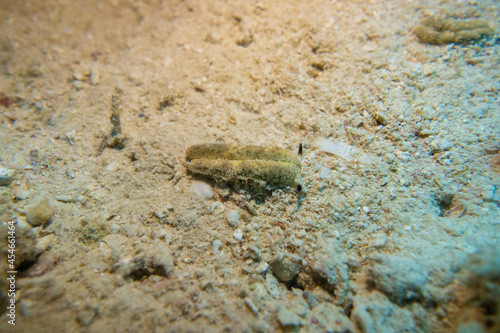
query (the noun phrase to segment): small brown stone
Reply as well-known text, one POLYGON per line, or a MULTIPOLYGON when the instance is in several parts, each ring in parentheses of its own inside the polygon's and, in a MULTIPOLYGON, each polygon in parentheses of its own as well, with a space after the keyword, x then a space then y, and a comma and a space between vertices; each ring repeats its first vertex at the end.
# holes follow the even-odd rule
POLYGON ((47 198, 43 197, 38 199, 36 204, 30 208, 29 207, 25 213, 27 220, 31 226, 35 227, 43 225, 49 221, 53 213, 47 198))

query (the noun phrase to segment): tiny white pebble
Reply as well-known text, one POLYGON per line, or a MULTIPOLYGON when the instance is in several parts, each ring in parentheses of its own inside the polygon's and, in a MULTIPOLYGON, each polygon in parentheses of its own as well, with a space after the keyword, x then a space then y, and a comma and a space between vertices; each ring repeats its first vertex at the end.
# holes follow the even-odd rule
POLYGON ((366 206, 365 207, 364 205, 363 210, 367 215, 370 211, 370 208, 366 206))
POLYGON ((207 184, 202 182, 194 182, 192 185, 192 190, 198 197, 202 198, 211 199, 212 197, 212 191, 210 185, 207 184))
POLYGON ((371 246, 376 247, 381 247, 385 246, 386 242, 386 235, 384 234, 376 234, 372 236, 373 238, 371 244, 371 246))
POLYGON ((217 255, 219 252, 220 247, 222 246, 222 242, 218 240, 214 240, 212 244, 213 248, 212 246, 212 253, 213 255, 217 255))
POLYGON ((236 227, 239 223, 240 215, 239 217, 239 212, 236 210, 230 210, 228 213, 227 217, 227 221, 230 226, 232 227, 236 227))
POLYGON ((5 186, 9 185, 12 181, 14 177, 14 170, 8 169, 1 166, 0 167, 0 184, 1 186, 5 186))
POLYGON ((304 241, 296 238, 295 238, 291 241, 292 245, 293 245, 297 247, 301 247, 304 243, 304 241))
POLYGON ((241 241, 243 236, 243 232, 239 229, 238 229, 234 232, 233 236, 236 240, 241 241))

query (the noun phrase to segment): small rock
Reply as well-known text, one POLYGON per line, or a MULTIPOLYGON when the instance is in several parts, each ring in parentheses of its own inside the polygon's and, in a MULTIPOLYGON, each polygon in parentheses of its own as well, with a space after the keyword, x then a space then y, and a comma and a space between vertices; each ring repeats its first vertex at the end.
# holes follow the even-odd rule
POLYGON ((138 86, 142 86, 140 85, 144 84, 144 78, 142 73, 138 72, 134 72, 130 74, 129 75, 129 81, 135 85, 138 86))
POLYGON ((0 166, 0 186, 6 186, 10 184, 14 178, 14 174, 15 174, 14 170, 8 169, 5 168, 0 166))
POLYGON ((257 208, 255 207, 255 203, 253 200, 249 202, 248 203, 246 207, 249 212, 253 215, 257 215, 257 208))
POLYGON ((262 274, 266 272, 269 266, 266 262, 262 261, 255 267, 255 272, 259 274, 262 274))
POLYGON ((375 327, 375 323, 369 312, 367 310, 365 306, 357 306, 352 312, 351 316, 351 320, 361 329, 361 332, 371 333, 375 333, 376 331, 375 327))
POLYGON ((212 253, 213 255, 217 255, 219 254, 219 250, 222 245, 222 242, 218 240, 214 240, 212 244, 212 253))
POLYGON ((201 284, 201 289, 208 292, 212 292, 215 291, 215 286, 213 282, 211 281, 206 281, 201 284))
POLYGON ((311 261, 311 275, 316 282, 318 284, 325 290, 341 299, 347 295, 348 289, 348 283, 349 279, 348 268, 345 262, 342 251, 338 247, 337 243, 332 241, 326 242, 320 240, 319 243, 322 247, 322 250, 315 254, 311 261))
POLYGON ((77 131, 73 130, 66 133, 65 132, 66 137, 66 141, 71 145, 77 144, 76 143, 77 139, 76 132, 77 131))
POLYGON ((332 170, 321 165, 319 175, 321 179, 325 179, 329 178, 332 171, 332 170))
POLYGON ((457 330, 457 333, 485 333, 488 331, 487 330, 483 325, 479 323, 474 321, 470 321, 459 326, 457 330))
POLYGON ((255 261, 260 262, 262 258, 262 254, 261 252, 256 246, 252 245, 251 246, 250 245, 245 253, 244 252, 243 258, 246 259, 250 258, 254 260, 255 261))
POLYGON ((75 174, 72 170, 68 170, 67 169, 66 174, 70 179, 74 179, 75 178, 75 174))
POLYGON ((388 121, 388 119, 387 115, 383 112, 378 112, 373 115, 377 122, 382 125, 387 125, 388 121))
POLYGON ((258 309, 253 303, 249 297, 245 298, 245 302, 246 306, 250 309, 255 316, 258 316, 258 309))
POLYGON ((219 201, 215 201, 210 207, 210 212, 215 215, 219 215, 223 213, 225 210, 225 206, 219 201))
POLYGON ((431 150, 431 154, 434 154, 449 150, 453 147, 453 145, 448 139, 444 138, 438 138, 433 141, 431 141, 430 146, 431 150))
POLYGON ((85 327, 90 326, 93 322, 95 318, 97 313, 94 309, 90 308, 84 310, 80 310, 77 315, 77 319, 80 324, 85 327))
POLYGON ((239 229, 238 229, 234 232, 233 236, 236 240, 241 241, 243 236, 243 232, 239 229))
POLYGON ((77 90, 82 90, 85 86, 85 84, 81 81, 76 80, 74 81, 73 82, 73 87, 77 90))
POLYGON ((300 317, 288 310, 283 307, 280 307, 277 314, 277 318, 279 323, 282 327, 299 327, 304 326, 304 322, 303 321, 300 317))
POLYGON ((25 213, 28 222, 31 226, 35 227, 43 225, 49 221, 52 215, 52 209, 49 204, 48 200, 45 196, 36 201, 38 202, 34 206, 28 209, 25 213))
POLYGON ((433 74, 435 72, 433 66, 430 64, 424 64, 423 67, 422 73, 424 76, 428 76, 433 74))
POLYGON ((17 200, 25 200, 29 198, 30 196, 31 195, 29 190, 20 190, 15 196, 17 200))
MULTIPOLYGON (((318 324, 324 331, 329 332, 355 332, 357 331, 354 326, 349 319, 345 314, 343 309, 332 304, 324 302, 318 305, 310 312, 310 316, 316 318, 318 324)), ((361 329, 361 332, 367 333, 376 331, 365 330, 361 329)))
POLYGON ((57 259, 52 250, 41 254, 37 260, 37 262, 31 267, 27 273, 27 276, 33 278, 31 277, 36 277, 44 275, 46 273, 52 269, 55 264, 57 259))
POLYGON ((306 290, 306 291, 303 292, 302 295, 309 305, 309 306, 311 309, 319 305, 319 303, 316 299, 313 294, 306 290))
POLYGON ((98 85, 100 82, 100 72, 98 66, 94 64, 91 68, 90 75, 90 81, 92 85, 98 85))
POLYGON ((285 254, 281 253, 274 258, 273 259, 270 264, 271 270, 276 277, 283 282, 287 282, 291 281, 294 277, 298 275, 301 269, 302 265, 302 257, 292 254, 285 254))
POLYGON ((268 292, 273 298, 277 299, 281 299, 282 295, 282 293, 280 288, 280 284, 276 278, 271 274, 266 274, 266 288, 268 292))
POLYGON ((389 299, 398 304, 402 304, 409 301, 417 301, 421 299, 424 293, 424 289, 429 271, 427 267, 412 258, 404 257, 399 257, 395 255, 377 255, 372 258, 372 265, 368 269, 368 276, 375 288, 387 295, 389 299))
POLYGON ((192 185, 192 189, 193 191, 198 197, 207 199, 211 199, 213 195, 212 192, 210 185, 207 184, 202 182, 194 182, 192 185))
POLYGON ((73 203, 80 202, 81 200, 81 198, 77 196, 65 195, 58 195, 54 198, 58 201, 59 201, 67 203, 73 203))
POLYGON ((167 212, 161 210, 157 210, 153 212, 154 215, 160 220, 161 220, 168 216, 167 212))
POLYGON ((44 251, 51 247, 56 236, 52 235, 54 234, 51 234, 47 235, 38 239, 38 241, 37 245, 40 249, 40 250, 44 251))
POLYGON ((239 217, 239 212, 236 210, 230 210, 227 216, 227 220, 228 224, 232 227, 236 227, 239 223, 240 215, 239 217))
POLYGON ((166 277, 170 277, 174 271, 174 267, 172 258, 169 250, 167 245, 163 243, 158 243, 154 248, 151 256, 148 263, 150 268, 153 274, 166 277))
POLYGON ((386 234, 377 234, 373 235, 373 238, 371 242, 371 246, 376 247, 381 247, 385 246, 386 242, 386 234))

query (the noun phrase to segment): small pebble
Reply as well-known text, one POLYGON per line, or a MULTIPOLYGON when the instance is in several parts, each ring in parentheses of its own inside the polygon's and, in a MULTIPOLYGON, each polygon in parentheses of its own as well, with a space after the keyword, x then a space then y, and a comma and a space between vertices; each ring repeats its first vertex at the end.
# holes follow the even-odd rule
POLYGON ((14 178, 14 170, 8 169, 5 168, 0 166, 0 186, 6 186, 10 184, 14 178))
POLYGON ((25 200, 29 198, 30 196, 30 191, 26 190, 24 190, 20 191, 20 192, 16 194, 16 199, 21 200, 25 200))
POLYGON ((213 195, 212 196, 212 191, 211 187, 207 184, 202 182, 194 182, 192 185, 192 189, 193 191, 198 197, 207 199, 211 199, 213 195))
POLYGON ((93 322, 97 314, 97 312, 93 309, 90 308, 88 309, 78 311, 77 317, 77 321, 83 326, 85 327, 90 326, 93 322))
POLYGON ((269 266, 266 262, 262 261, 255 267, 255 272, 261 274, 265 273, 268 270, 269 266))
POLYGON ((214 240, 212 244, 212 253, 213 255, 217 255, 219 254, 219 250, 222 245, 222 242, 218 240, 214 240))
POLYGON ((298 275, 301 269, 302 265, 302 258, 294 254, 287 253, 285 254, 282 253, 275 256, 270 263, 271 270, 276 277, 283 282, 287 282, 291 281, 294 277, 298 275))
POLYGON ((302 319, 294 313, 284 308, 285 307, 280 307, 278 311, 277 317, 278 321, 282 327, 293 327, 298 328, 296 327, 304 326, 304 323, 302 319))
POLYGON ((241 241, 243 236, 243 232, 239 229, 238 229, 234 232, 233 236, 236 240, 241 241))
POLYGON ((210 207, 210 212, 215 215, 219 215, 223 213, 225 210, 225 206, 219 201, 215 201, 210 207))
POLYGON ((302 295, 309 305, 311 309, 319 305, 319 303, 312 293, 306 290, 306 291, 303 292, 302 295))
POLYGON ((52 269, 55 264, 57 259, 52 250, 41 254, 37 261, 29 270, 27 274, 28 277, 36 277, 41 276, 48 272, 52 269))
POLYGON ((28 209, 25 213, 28 222, 31 226, 35 227, 43 225, 49 221, 52 215, 52 210, 46 197, 41 197, 43 198, 38 199, 36 205, 35 205, 28 209))
POLYGON ((83 82, 81 81, 76 80, 74 81, 73 82, 73 87, 77 90, 82 90, 85 86, 83 82))
POLYGON ((66 141, 71 145, 77 144, 76 143, 77 139, 76 132, 77 131, 73 130, 66 133, 65 132, 66 137, 66 141))
POLYGON ((250 309, 255 316, 258 316, 258 309, 253 303, 249 297, 245 298, 245 302, 246 306, 250 309))
POLYGON ((250 258, 255 261, 261 261, 262 257, 262 253, 261 252, 256 246, 253 245, 252 244, 244 254, 244 259, 250 258))
POLYGON ((325 179, 329 178, 332 171, 332 170, 321 165, 319 175, 321 179, 325 179))
POLYGON ((129 81, 134 84, 134 85, 139 86, 143 84, 144 84, 143 74, 139 72, 134 72, 130 74, 129 75, 129 81))
POLYGON ((90 81, 92 85, 98 85, 100 82, 100 72, 98 66, 94 64, 91 68, 90 77, 90 81))
POLYGON ((386 234, 377 234, 373 235, 373 238, 371 242, 371 246, 376 247, 381 247, 385 246, 386 242, 386 234))
POLYGON ((58 195, 54 198, 58 201, 59 201, 67 203, 73 203, 80 202, 81 200, 81 198, 77 196, 65 195, 58 195))
POLYGON ((227 220, 228 224, 232 227, 236 227, 239 223, 240 215, 239 217, 239 212, 236 210, 230 210, 227 216, 227 220))

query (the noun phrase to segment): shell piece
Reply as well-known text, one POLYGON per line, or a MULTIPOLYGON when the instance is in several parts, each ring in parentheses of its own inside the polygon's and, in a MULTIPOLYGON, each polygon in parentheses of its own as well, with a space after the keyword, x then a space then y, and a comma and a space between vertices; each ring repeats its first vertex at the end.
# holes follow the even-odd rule
POLYGON ((272 147, 248 146, 241 146, 216 143, 218 144, 202 144, 191 146, 186 151, 187 159, 191 161, 188 165, 188 170, 193 173, 225 181, 243 181, 253 183, 291 186, 295 185, 296 178, 300 176, 300 162, 299 158, 288 151, 272 147))

